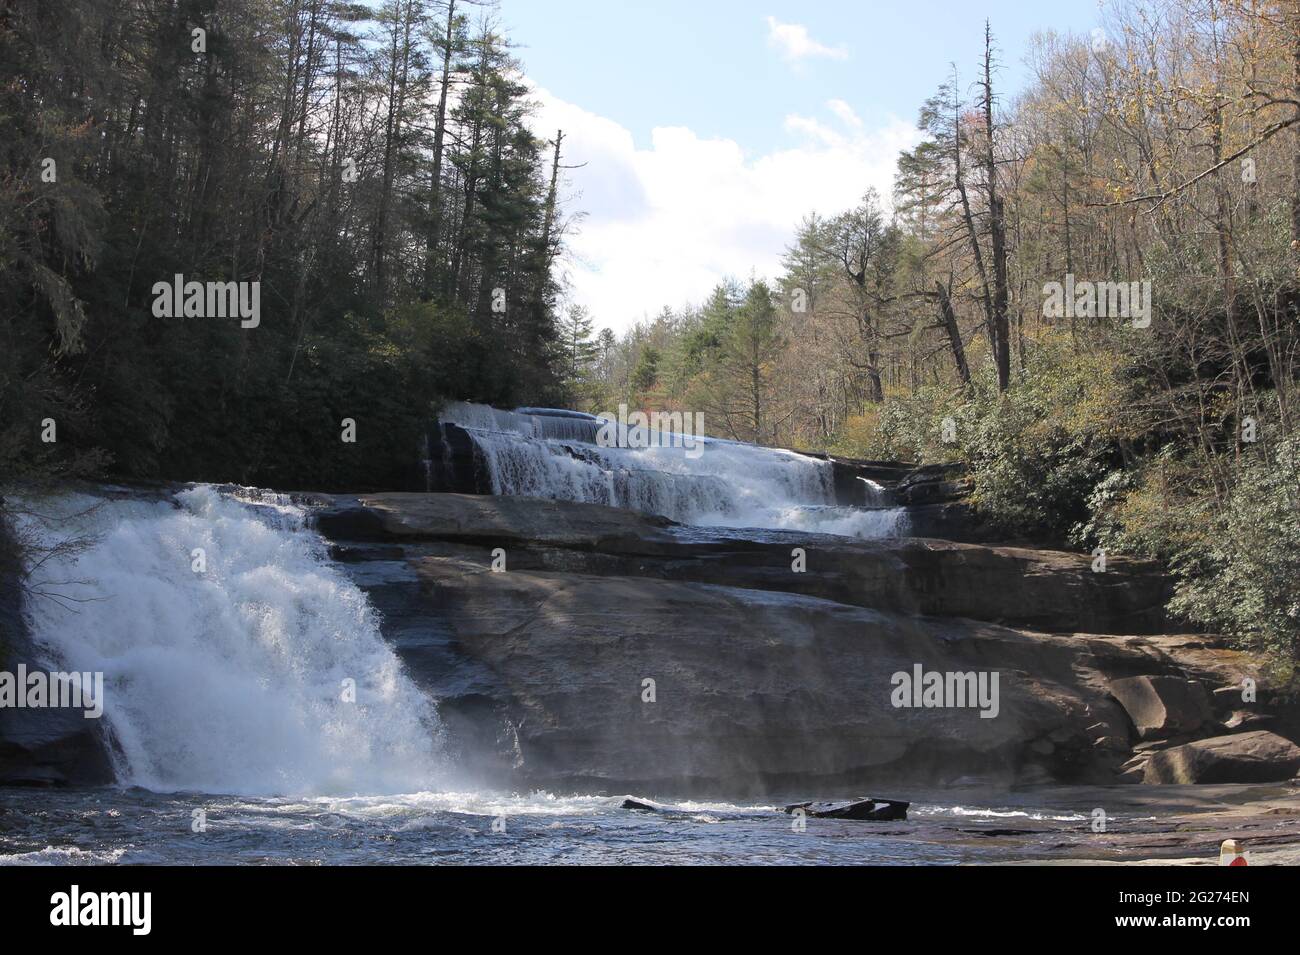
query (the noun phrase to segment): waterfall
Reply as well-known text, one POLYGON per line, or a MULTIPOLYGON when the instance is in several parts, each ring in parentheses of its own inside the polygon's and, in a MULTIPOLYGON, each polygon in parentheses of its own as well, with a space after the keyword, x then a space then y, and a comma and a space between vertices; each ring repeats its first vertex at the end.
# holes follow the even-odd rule
POLYGON ((832 463, 793 452, 714 438, 704 438, 691 454, 677 442, 652 440, 650 447, 603 447, 596 443, 601 419, 577 412, 527 408, 515 413, 474 404, 452 403, 441 411, 440 421, 462 427, 472 438, 486 465, 493 493, 605 504, 660 515, 682 523, 709 526, 794 529, 867 538, 897 536, 905 531, 905 511, 885 504, 889 492, 877 485, 879 506, 865 508, 836 506, 832 463))
POLYGON ((865 493, 868 506, 875 507, 885 507, 892 506, 893 500, 891 492, 878 482, 865 477, 858 478, 865 484, 865 493))
POLYGON ((88 545, 36 567, 31 581, 48 595, 28 598, 27 613, 34 639, 53 668, 104 673, 105 725, 119 782, 155 790, 281 795, 413 792, 434 789, 441 774, 440 725, 433 704, 413 685, 381 635, 375 614, 360 590, 328 562, 324 541, 304 525, 304 512, 282 497, 199 486, 165 500, 121 500, 75 495, 26 502, 18 532, 47 546, 80 535, 88 545))

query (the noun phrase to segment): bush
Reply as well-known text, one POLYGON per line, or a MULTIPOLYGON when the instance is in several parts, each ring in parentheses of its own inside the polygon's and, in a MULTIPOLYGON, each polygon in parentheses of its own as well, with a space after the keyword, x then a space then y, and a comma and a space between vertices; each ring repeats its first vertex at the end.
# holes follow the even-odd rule
MULTIPOLYGON (((999 395, 991 369, 974 380, 968 395, 935 386, 922 388, 910 396, 893 396, 878 410, 873 427, 861 428, 871 418, 855 419, 851 453, 866 457, 913 460, 925 463, 960 461, 968 465, 974 486, 973 504, 986 518, 1009 533, 1064 543, 1073 529, 1089 517, 1088 500, 1097 484, 1119 459, 1118 444, 1123 435, 1123 392, 1116 373, 1121 364, 1114 352, 1074 353, 1065 342, 1048 338, 1033 344, 1025 370, 1006 393, 999 395), (951 418, 951 440, 945 441, 945 419, 951 418)), ((842 439, 835 449, 844 453, 849 442, 842 439)))
POLYGON ((1300 475, 1300 438, 1293 436, 1283 441, 1272 455, 1260 455, 1238 468, 1237 481, 1223 509, 1209 521, 1202 545, 1183 554, 1177 563, 1181 580, 1169 609, 1193 621, 1235 637, 1243 648, 1262 654, 1268 662, 1271 676, 1284 684, 1294 684, 1300 653, 1300 475))
POLYGON ((1113 470, 1096 485, 1088 499, 1089 517, 1071 531, 1071 541, 1085 550, 1100 545, 1110 552, 1169 562, 1201 545, 1205 538, 1207 523, 1213 500, 1200 465, 1194 461, 1179 457, 1171 445, 1133 468, 1113 470))
POLYGON ((845 423, 838 439, 830 446, 831 453, 876 460, 893 460, 924 463, 958 460, 959 449, 954 445, 942 443, 942 419, 960 407, 960 396, 954 395, 951 390, 935 386, 925 386, 912 395, 891 395, 884 404, 869 405, 863 414, 850 417, 845 423))

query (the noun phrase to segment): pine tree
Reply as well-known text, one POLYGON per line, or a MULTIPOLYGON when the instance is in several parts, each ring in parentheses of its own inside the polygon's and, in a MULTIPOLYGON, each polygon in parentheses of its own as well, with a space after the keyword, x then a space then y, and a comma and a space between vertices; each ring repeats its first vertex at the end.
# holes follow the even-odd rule
POLYGON ((581 382, 597 358, 599 351, 598 344, 593 339, 593 322, 586 307, 574 303, 568 309, 560 324, 560 336, 565 358, 565 372, 570 389, 581 382))

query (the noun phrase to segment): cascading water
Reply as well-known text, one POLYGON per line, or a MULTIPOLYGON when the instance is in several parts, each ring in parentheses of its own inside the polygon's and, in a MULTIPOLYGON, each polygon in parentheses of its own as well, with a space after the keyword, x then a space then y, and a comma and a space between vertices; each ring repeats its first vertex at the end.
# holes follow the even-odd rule
POLYGON ((709 526, 793 529, 867 538, 898 536, 905 532, 905 511, 887 504, 887 492, 877 484, 867 495, 871 507, 844 507, 835 505, 833 469, 829 462, 788 451, 704 437, 691 453, 674 441, 648 443, 679 446, 603 447, 596 442, 602 422, 595 417, 572 412, 523 413, 503 411, 482 405, 454 403, 441 410, 440 421, 462 427, 473 440, 487 466, 494 493, 605 504, 664 516, 682 523, 709 526))
POLYGON ((61 669, 104 672, 105 716, 119 782, 162 792, 186 790, 243 794, 330 794, 414 792, 435 788, 441 776, 440 725, 433 704, 408 680, 361 591, 328 562, 324 541, 304 526, 304 512, 277 495, 255 500, 201 485, 177 494, 174 501, 107 500, 78 495, 28 505, 43 515, 20 518, 20 533, 51 545, 75 535, 93 535, 90 545, 71 555, 45 562, 36 573, 41 590, 56 596, 29 599, 28 618, 36 645, 61 669))

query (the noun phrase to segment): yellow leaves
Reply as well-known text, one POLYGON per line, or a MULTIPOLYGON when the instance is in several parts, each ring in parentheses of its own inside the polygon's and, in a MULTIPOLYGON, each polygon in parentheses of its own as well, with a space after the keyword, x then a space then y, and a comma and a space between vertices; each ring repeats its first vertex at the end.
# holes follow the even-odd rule
POLYGON ((868 457, 875 453, 880 446, 879 425, 880 414, 878 406, 868 405, 863 413, 847 417, 842 425, 838 439, 832 449, 836 453, 846 456, 857 457, 868 457))

